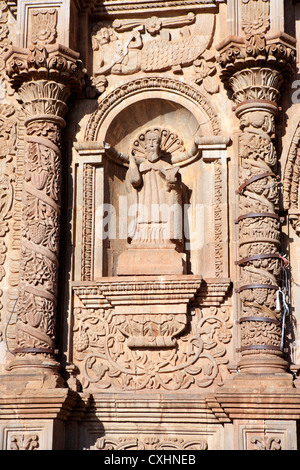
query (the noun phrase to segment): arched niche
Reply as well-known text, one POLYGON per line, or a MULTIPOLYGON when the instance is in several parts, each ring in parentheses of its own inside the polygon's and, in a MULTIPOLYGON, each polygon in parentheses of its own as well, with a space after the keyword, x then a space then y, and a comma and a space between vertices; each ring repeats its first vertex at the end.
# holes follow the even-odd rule
POLYGON ((192 86, 179 80, 175 80, 169 77, 158 77, 150 76, 127 82, 109 93, 99 101, 98 109, 92 114, 87 125, 85 133, 85 141, 99 141, 103 140, 112 121, 126 108, 135 103, 140 103, 144 101, 156 99, 164 102, 171 102, 189 110, 198 122, 199 126, 203 127, 202 132, 211 135, 221 135, 221 126, 219 116, 217 112, 205 96, 199 91, 192 86))
POLYGON ((185 190, 185 203, 183 227, 186 242, 184 250, 187 257, 187 274, 204 275, 209 278, 227 277, 227 178, 226 145, 216 146, 214 139, 222 136, 218 115, 206 98, 192 87, 177 80, 150 78, 127 83, 103 97, 96 112, 90 118, 85 133, 85 142, 77 146, 87 162, 90 148, 95 169, 89 171, 91 180, 88 184, 83 173, 83 213, 81 219, 83 235, 81 265, 88 276, 80 276, 84 280, 96 280, 104 276, 115 276, 117 260, 128 246, 128 241, 121 229, 126 225, 126 210, 122 204, 127 197, 126 178, 127 167, 109 159, 105 153, 104 141, 121 153, 128 154, 133 143, 140 134, 153 127, 171 131, 181 139, 184 150, 190 150, 196 136, 202 136, 207 143, 200 149, 197 157, 179 165, 180 177, 185 190), (116 223, 114 230, 116 235, 103 240, 97 240, 96 227, 100 226, 99 215, 94 217, 101 202, 113 207, 116 223), (94 149, 98 146, 101 157, 97 160, 94 149), (85 196, 85 187, 91 195, 90 200, 85 196), (87 269, 89 259, 92 268, 87 269), (98 255, 102 249, 103 256, 98 255))
POLYGON ((190 143, 196 135, 209 135, 209 126, 204 115, 195 116, 189 109, 178 102, 163 98, 150 98, 139 100, 131 100, 125 104, 128 105, 118 113, 110 122, 107 128, 103 126, 101 133, 104 141, 109 143, 122 152, 127 152, 136 136, 146 128, 157 127, 171 129, 178 134, 186 145, 190 143))

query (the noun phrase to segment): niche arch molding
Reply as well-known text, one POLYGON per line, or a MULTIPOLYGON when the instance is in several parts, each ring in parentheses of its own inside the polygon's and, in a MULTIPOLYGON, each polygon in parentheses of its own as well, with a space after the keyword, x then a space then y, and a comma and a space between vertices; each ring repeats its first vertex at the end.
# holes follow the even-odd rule
POLYGON ((218 114, 212 105, 204 95, 189 84, 167 77, 155 77, 151 76, 133 80, 123 84, 109 93, 99 101, 98 109, 91 115, 86 128, 84 139, 86 142, 91 141, 100 141, 104 139, 107 131, 111 123, 125 107, 137 102, 150 99, 154 99, 177 103, 188 110, 198 120, 200 127, 205 125, 209 128, 209 132, 205 132, 206 135, 219 136, 221 133, 221 126, 218 114), (206 119, 203 123, 203 115, 206 119))

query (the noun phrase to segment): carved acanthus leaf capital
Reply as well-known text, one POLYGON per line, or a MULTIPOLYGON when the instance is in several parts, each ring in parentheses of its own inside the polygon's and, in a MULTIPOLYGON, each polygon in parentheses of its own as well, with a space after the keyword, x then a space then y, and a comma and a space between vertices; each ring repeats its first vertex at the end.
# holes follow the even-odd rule
POLYGON ((250 42, 242 38, 237 38, 231 37, 218 46, 219 53, 217 59, 221 69, 220 77, 226 86, 234 92, 233 97, 234 101, 238 103, 247 100, 265 99, 277 102, 280 96, 279 90, 284 81, 294 74, 294 66, 295 52, 294 43, 290 37, 283 33, 279 38, 268 38, 262 35, 254 41, 250 42))
POLYGON ((79 91, 83 85, 83 79, 85 72, 82 63, 79 59, 79 54, 76 52, 61 45, 55 45, 46 47, 40 46, 32 46, 28 49, 13 47, 8 51, 5 58, 7 74, 11 80, 11 84, 14 89, 18 90, 23 83, 38 80, 45 80, 54 81, 63 84, 72 91, 79 91))

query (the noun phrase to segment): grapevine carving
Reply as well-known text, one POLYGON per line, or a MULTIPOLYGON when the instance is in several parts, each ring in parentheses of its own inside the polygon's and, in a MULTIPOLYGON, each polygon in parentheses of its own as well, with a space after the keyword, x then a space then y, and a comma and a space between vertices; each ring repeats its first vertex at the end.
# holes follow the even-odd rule
POLYGON ((174 319, 168 319, 166 315, 153 315, 115 316, 113 310, 76 308, 74 312, 75 316, 74 337, 75 362, 81 371, 81 381, 84 389, 106 389, 133 390, 154 389, 177 390, 193 387, 200 388, 206 388, 213 384, 222 385, 227 361, 227 346, 231 341, 232 336, 228 310, 224 307, 219 310, 215 307, 200 309, 196 309, 189 319, 192 328, 184 330, 174 319), (168 344, 167 349, 157 342, 151 349, 151 342, 156 340, 163 335, 173 334, 175 329, 178 335, 175 344, 168 344), (137 343, 133 349, 128 338, 141 334, 141 328, 145 337, 149 342, 140 347, 137 343))

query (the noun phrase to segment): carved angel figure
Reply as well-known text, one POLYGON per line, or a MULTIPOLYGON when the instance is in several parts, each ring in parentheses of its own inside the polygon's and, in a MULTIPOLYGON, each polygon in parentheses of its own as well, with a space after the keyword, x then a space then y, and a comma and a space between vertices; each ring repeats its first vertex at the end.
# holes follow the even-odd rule
POLYGON ((106 143, 107 156, 117 162, 128 166, 126 180, 129 197, 129 215, 135 219, 130 226, 128 235, 132 245, 147 246, 164 246, 172 244, 180 244, 183 240, 183 232, 182 209, 183 203, 182 196, 183 188, 180 178, 179 169, 180 165, 187 164, 198 157, 197 136, 189 152, 184 151, 183 144, 176 134, 164 129, 152 128, 141 134, 134 143, 128 155, 123 155, 106 143), (182 150, 177 156, 171 155, 177 150, 182 150))

